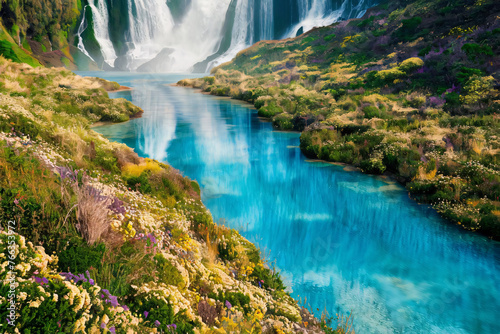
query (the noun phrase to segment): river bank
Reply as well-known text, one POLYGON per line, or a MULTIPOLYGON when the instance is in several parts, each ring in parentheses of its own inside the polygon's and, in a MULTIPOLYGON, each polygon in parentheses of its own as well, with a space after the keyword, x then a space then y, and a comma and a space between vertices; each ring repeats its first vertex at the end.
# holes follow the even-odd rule
MULTIPOLYGON (((104 88, 117 86, 102 79, 82 78, 66 70, 37 68, 11 62, 0 58, 0 105, 1 150, 0 155, 0 215, 2 222, 2 253, 7 254, 7 241, 14 240, 16 245, 15 269, 8 273, 5 260, 0 273, 2 281, 13 277, 17 281, 13 329, 49 332, 61 330, 76 332, 98 331, 147 332, 160 330, 187 333, 201 332, 244 331, 322 332, 326 327, 299 306, 287 293, 279 275, 267 266, 256 247, 233 230, 215 224, 210 213, 201 202, 199 185, 169 166, 154 160, 141 158, 125 145, 111 142, 89 129, 93 123, 101 121, 123 122, 143 111, 124 99, 110 99, 104 88), (8 221, 16 221, 15 229, 6 225, 8 221)), ((10 301, 3 297, 1 301, 4 318, 8 317, 6 304, 10 301)))

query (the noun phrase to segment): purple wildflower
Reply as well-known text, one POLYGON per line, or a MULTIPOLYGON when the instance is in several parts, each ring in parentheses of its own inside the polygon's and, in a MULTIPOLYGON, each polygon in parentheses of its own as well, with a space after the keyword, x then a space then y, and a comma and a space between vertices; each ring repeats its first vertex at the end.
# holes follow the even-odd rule
POLYGON ((157 319, 154 323, 155 326, 158 327, 162 324, 160 323, 157 319))
POLYGON ((19 200, 17 199, 15 199, 14 202, 15 205, 18 205, 19 204, 19 200))
POLYGON ((121 306, 124 310, 125 311, 129 311, 130 310, 128 306, 126 305, 121 305, 121 306))
POLYGON ((148 317, 149 312, 148 311, 145 311, 143 312, 145 319, 148 317))
POLYGON ((114 296, 110 295, 109 300, 110 304, 114 307, 120 306, 119 305, 119 304, 116 296, 114 296))
POLYGON ((112 334, 115 334, 116 333, 114 325, 113 327, 110 327, 109 330, 112 334))
POLYGON ((100 326, 103 330, 106 326, 106 325, 103 321, 103 324, 102 322, 100 326))
POLYGON ((230 308, 231 310, 232 306, 230 302, 226 300, 225 305, 229 310, 230 308))
POLYGON ((152 241, 150 242, 154 244, 156 243, 156 239, 153 234, 150 233, 149 235, 148 233, 148 238, 152 241))
POLYGON ((447 102, 443 99, 438 97, 430 97, 429 100, 430 105, 438 107, 443 105, 447 102))

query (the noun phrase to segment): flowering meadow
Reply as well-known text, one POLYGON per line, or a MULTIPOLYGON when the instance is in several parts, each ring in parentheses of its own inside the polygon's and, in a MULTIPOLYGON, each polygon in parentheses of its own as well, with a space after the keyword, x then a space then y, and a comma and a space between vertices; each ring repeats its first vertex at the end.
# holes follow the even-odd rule
POLYGON ((0 58, 0 280, 0 314, 2 330, 8 333, 250 333, 335 332, 322 320, 316 319, 288 295, 278 272, 261 258, 259 250, 235 231, 215 224, 210 213, 201 202, 199 185, 167 165, 154 160, 141 158, 126 146, 110 142, 92 130, 89 125, 98 121, 123 121, 142 112, 124 99, 110 100, 103 87, 116 87, 99 79, 82 78, 62 69, 33 68, 0 58))

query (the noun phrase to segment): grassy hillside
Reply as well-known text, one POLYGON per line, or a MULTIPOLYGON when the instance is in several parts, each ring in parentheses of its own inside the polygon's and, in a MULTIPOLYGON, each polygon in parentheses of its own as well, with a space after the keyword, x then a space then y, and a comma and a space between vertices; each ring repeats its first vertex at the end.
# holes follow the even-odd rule
POLYGON ((319 28, 293 39, 261 42, 239 53, 235 59, 213 70, 212 77, 180 81, 180 85, 193 86, 216 95, 224 95, 254 103, 260 116, 270 118, 277 129, 302 131, 301 148, 306 156, 358 166, 367 173, 392 175, 405 185, 412 197, 421 202, 430 203, 448 220, 469 230, 476 231, 500 240, 500 132, 499 128, 500 30, 500 2, 493 0, 419 0, 415 1, 387 1, 368 11, 363 18, 337 23, 329 27, 319 28))
POLYGON ((120 88, 119 84, 95 78, 83 78, 63 69, 32 68, 28 65, 15 63, 0 57, 0 279, 5 282, 15 281, 18 285, 0 284, 0 318, 10 319, 11 294, 15 294, 15 326, 8 326, 7 332, 36 333, 149 333, 153 332, 184 333, 291 333, 299 330, 305 333, 346 333, 342 326, 335 332, 314 318, 287 294, 279 274, 262 259, 258 250, 235 231, 214 223, 210 213, 200 201, 200 189, 197 183, 183 176, 171 167, 154 160, 141 158, 125 145, 110 142, 92 130, 89 125, 99 121, 122 122, 143 112, 124 99, 109 99, 106 91, 120 88))
POLYGON ((91 60, 87 58, 74 46, 76 27, 82 8, 82 2, 78 0, 51 0, 47 1, 35 0, 0 0, 0 55, 15 62, 29 64, 34 67, 40 66, 59 67, 65 67, 73 70, 77 69, 76 62, 92 67, 91 60))

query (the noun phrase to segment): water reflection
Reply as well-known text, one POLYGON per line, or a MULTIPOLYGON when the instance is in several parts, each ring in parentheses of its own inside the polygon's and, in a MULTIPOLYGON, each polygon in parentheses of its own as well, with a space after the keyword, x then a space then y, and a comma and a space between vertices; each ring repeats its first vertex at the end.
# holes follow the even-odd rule
POLYGON ((434 212, 409 200, 405 191, 394 183, 353 172, 346 172, 342 166, 306 161, 298 147, 298 134, 272 131, 270 124, 259 121, 254 110, 228 100, 205 96, 187 89, 163 85, 178 79, 168 77, 153 82, 132 76, 120 79, 136 87, 129 98, 146 111, 143 117, 124 124, 100 127, 96 130, 110 138, 134 147, 139 154, 166 161, 201 183, 204 201, 216 219, 225 218, 228 225, 241 231, 250 240, 258 244, 282 272, 294 295, 304 300, 319 314, 326 308, 330 314, 353 311, 357 332, 364 333, 499 333, 500 327, 495 315, 500 308, 500 291, 499 244, 442 223, 434 212))

